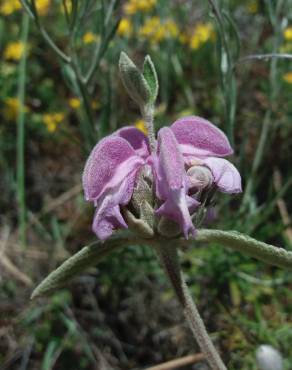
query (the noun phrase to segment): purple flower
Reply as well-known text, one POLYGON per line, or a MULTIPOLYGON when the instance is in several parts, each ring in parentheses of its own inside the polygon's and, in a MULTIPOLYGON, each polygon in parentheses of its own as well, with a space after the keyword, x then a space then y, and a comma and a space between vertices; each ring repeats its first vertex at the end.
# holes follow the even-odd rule
POLYGON ((129 205, 135 188, 138 176, 142 169, 147 170, 152 174, 155 211, 157 218, 163 216, 176 222, 187 239, 190 234, 195 235, 195 227, 192 220, 192 216, 201 205, 202 194, 208 194, 209 189, 217 189, 226 193, 236 193, 241 192, 241 180, 239 172, 230 162, 222 158, 233 153, 227 138, 223 132, 205 119, 198 117, 186 117, 176 121, 169 127, 164 127, 158 131, 157 148, 156 153, 150 153, 148 138, 136 128, 126 127, 103 139, 93 149, 87 161, 83 175, 83 184, 86 200, 95 202, 96 210, 93 223, 93 230, 99 239, 104 240, 110 236, 115 229, 122 228, 127 228, 127 224, 121 212, 121 206, 129 205))

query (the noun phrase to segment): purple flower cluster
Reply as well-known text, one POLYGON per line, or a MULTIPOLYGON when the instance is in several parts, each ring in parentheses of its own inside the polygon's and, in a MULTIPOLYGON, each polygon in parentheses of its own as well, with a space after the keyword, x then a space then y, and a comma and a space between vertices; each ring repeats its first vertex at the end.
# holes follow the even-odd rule
POLYGON ((121 212, 121 206, 125 206, 130 203, 136 184, 139 173, 143 170, 150 172, 157 206, 155 210, 157 217, 163 216, 177 223, 186 238, 190 235, 195 235, 195 228, 193 224, 191 215, 200 207, 200 198, 196 195, 205 189, 213 187, 224 193, 236 193, 241 192, 241 177, 234 165, 222 158, 233 153, 230 143, 224 133, 210 122, 200 117, 192 116, 179 119, 169 127, 164 127, 158 131, 156 151, 151 153, 148 138, 140 131, 133 127, 125 127, 100 141, 93 149, 87 161, 83 175, 83 184, 86 200, 94 202, 96 209, 93 224, 93 230, 100 240, 106 240, 116 229, 128 227, 126 222, 121 212))

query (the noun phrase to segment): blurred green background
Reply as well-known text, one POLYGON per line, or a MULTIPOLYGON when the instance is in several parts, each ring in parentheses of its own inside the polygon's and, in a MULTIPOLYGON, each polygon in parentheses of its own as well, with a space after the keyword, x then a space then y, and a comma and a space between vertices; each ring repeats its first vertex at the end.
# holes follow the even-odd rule
MULTIPOLYGON (((89 151, 100 138, 125 125, 133 125, 145 131, 139 111, 126 93, 118 75, 118 55, 123 49, 139 66, 146 54, 150 54, 158 73, 160 89, 155 115, 155 125, 157 129, 185 115, 199 115, 211 121, 226 132, 235 149, 232 160, 242 174, 244 193, 236 196, 217 196, 215 220, 210 227, 238 230, 266 242, 292 250, 291 197, 292 170, 292 0, 201 1, 131 0, 126 1, 78 0, 49 0, 23 1, 26 13, 18 0, 0 0, 0 165, 1 169, 0 192, 0 368, 25 370, 74 369, 143 369, 165 361, 198 352, 173 295, 151 249, 134 247, 116 253, 76 280, 67 289, 33 303, 29 298, 34 286, 65 259, 95 238, 91 230, 93 207, 84 202, 81 185, 81 175, 89 151)), ((292 369, 292 312, 291 273, 261 263, 216 245, 196 245, 181 256, 185 273, 208 329, 229 369, 256 370, 255 351, 260 344, 267 342, 282 352, 286 370, 292 369)), ((203 369, 200 364, 193 363, 181 369, 203 369)))

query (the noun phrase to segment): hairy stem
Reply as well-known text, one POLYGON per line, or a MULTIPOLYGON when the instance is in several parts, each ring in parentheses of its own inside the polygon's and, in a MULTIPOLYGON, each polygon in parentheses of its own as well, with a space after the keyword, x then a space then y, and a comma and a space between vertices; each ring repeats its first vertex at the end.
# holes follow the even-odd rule
POLYGON ((156 150, 156 143, 154 126, 153 121, 154 111, 154 107, 151 105, 147 105, 141 108, 141 110, 142 116, 145 123, 147 129, 151 152, 155 152, 156 150))
POLYGON ((212 370, 227 370, 212 342, 206 330, 205 326, 196 306, 190 294, 181 270, 178 258, 177 247, 170 243, 169 244, 159 245, 155 246, 160 261, 167 275, 177 297, 183 309, 186 318, 192 332, 202 352, 205 354, 207 362, 212 370))

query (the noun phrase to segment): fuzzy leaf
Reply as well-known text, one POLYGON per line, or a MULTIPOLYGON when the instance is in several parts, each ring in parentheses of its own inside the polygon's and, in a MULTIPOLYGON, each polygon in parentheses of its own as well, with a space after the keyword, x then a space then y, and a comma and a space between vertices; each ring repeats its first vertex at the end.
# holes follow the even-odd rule
POLYGON ((151 92, 147 82, 143 75, 133 62, 127 55, 125 52, 121 52, 119 63, 119 68, 121 77, 124 85, 127 91, 133 100, 141 107, 142 107, 149 103, 151 99, 151 92))
POLYGON ((153 207, 145 200, 142 200, 140 207, 140 218, 149 225, 151 229, 154 229, 154 226, 155 216, 153 207))
POLYGON ((144 200, 151 205, 153 204, 153 191, 150 187, 146 180, 144 179, 143 174, 141 171, 137 178, 136 183, 131 200, 131 204, 132 204, 136 212, 140 213, 140 208, 143 200, 144 200))
POLYGON ((115 250, 122 247, 135 244, 135 240, 125 239, 119 239, 115 238, 103 243, 99 242, 86 246, 74 255, 68 259, 55 270, 48 275, 35 289, 32 294, 31 299, 48 294, 64 286, 69 281, 81 273, 88 268, 94 266, 102 259, 115 250))
POLYGON ((196 236, 195 240, 205 242, 216 242, 222 245, 235 250, 242 252, 250 256, 260 260, 266 263, 280 267, 290 269, 292 270, 292 252, 286 251, 285 249, 273 246, 259 241, 250 237, 250 236, 234 231, 209 230, 207 229, 199 229, 196 236))
POLYGON ((148 238, 153 238, 154 234, 154 233, 153 229, 149 226, 148 222, 144 221, 143 219, 137 218, 126 208, 124 206, 123 210, 123 214, 125 218, 130 229, 131 230, 136 233, 143 238, 150 239, 148 238))
POLYGON ((150 91, 151 95, 150 99, 150 103, 154 103, 157 97, 158 93, 159 86, 158 79, 155 67, 149 55, 147 55, 144 62, 143 69, 143 75, 148 84, 150 91))

